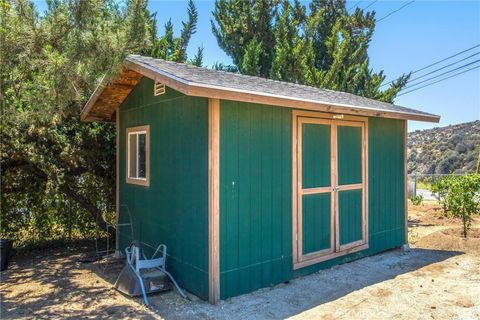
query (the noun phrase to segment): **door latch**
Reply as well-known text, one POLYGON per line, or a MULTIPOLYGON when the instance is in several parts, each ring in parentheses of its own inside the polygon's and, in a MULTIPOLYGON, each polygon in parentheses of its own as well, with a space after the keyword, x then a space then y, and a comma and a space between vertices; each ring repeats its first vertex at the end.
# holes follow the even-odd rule
POLYGON ((340 186, 335 186, 337 187, 333 187, 333 191, 336 192, 340 190, 340 186))

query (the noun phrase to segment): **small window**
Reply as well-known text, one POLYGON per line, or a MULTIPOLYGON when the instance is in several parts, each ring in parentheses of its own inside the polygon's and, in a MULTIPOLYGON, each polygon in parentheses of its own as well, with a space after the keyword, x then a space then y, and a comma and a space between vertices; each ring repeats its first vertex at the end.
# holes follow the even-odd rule
POLYGON ((127 183, 149 186, 149 126, 142 126, 140 127, 127 128, 127 183))

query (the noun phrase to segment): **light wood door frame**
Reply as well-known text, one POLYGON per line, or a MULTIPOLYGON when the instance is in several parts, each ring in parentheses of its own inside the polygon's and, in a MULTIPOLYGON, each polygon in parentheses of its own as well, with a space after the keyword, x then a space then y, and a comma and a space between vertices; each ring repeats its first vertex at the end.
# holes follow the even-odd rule
POLYGON ((362 117, 314 112, 299 111, 295 110, 292 114, 292 196, 292 241, 293 269, 297 269, 368 248, 368 118, 362 117), (311 188, 304 189, 302 183, 302 127, 305 123, 329 125, 331 129, 331 146, 330 150, 331 172, 331 185, 327 187, 311 188), (330 248, 307 254, 303 254, 302 195, 326 193, 330 191, 331 199, 330 225, 331 231, 330 248), (353 184, 338 186, 338 147, 337 126, 353 126, 362 128, 362 183, 353 184), (339 228, 338 191, 358 190, 362 189, 362 239, 345 245, 340 245, 339 228))

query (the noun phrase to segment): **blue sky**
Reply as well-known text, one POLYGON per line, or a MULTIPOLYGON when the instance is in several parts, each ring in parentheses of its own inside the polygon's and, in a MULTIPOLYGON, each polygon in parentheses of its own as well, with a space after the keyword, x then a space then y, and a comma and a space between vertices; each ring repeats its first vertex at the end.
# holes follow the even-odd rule
MULTIPOLYGON (((375 71, 384 70, 388 81, 393 79, 404 73, 418 69, 480 43, 480 1, 421 1, 417 0, 382 21, 378 22, 369 50, 371 68, 375 71)), ((466 122, 480 119, 480 68, 469 72, 411 93, 400 96, 395 100, 396 104, 419 109, 428 112, 438 114, 442 117, 440 124, 409 121, 409 131, 466 122)), ((193 37, 188 51, 189 57, 193 57, 199 45, 204 47, 204 64, 210 66, 216 62, 230 63, 231 59, 218 47, 216 40, 211 31, 210 20, 215 1, 196 1, 199 17, 197 32, 193 37)), ((166 21, 171 18, 177 33, 181 30, 181 21, 187 18, 185 1, 171 1, 149 0, 149 10, 156 13, 161 33, 166 21)), ((371 5, 368 9, 376 11, 376 18, 381 18, 410 1, 373 1, 360 1, 347 1, 347 9, 355 5, 361 8, 371 5)), ((430 71, 479 51, 480 47, 465 54, 425 71, 430 71)), ((46 8, 44 0, 34 2, 41 12, 46 8)), ((476 61, 477 56, 464 62, 476 61)), ((414 76, 420 76, 424 73, 419 73, 414 76)))

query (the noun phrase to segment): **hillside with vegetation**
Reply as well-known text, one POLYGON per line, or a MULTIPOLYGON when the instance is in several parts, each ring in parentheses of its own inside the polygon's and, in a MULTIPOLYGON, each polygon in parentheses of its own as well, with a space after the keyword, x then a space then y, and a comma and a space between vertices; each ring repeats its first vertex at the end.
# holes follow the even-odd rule
POLYGON ((425 130, 418 130, 408 134, 408 174, 437 174, 460 173, 466 173, 475 171, 480 151, 480 120, 476 121, 425 130))

